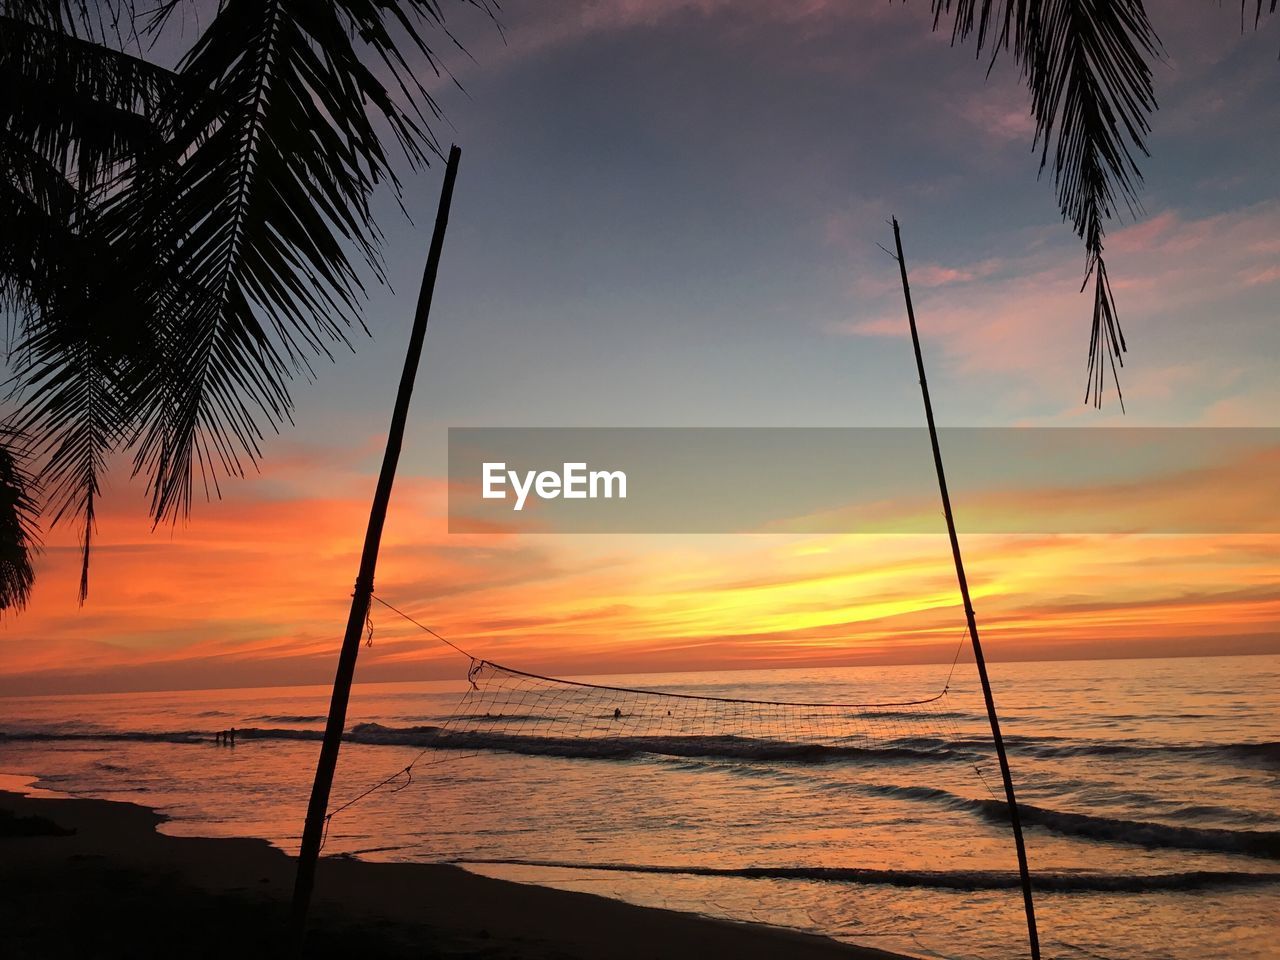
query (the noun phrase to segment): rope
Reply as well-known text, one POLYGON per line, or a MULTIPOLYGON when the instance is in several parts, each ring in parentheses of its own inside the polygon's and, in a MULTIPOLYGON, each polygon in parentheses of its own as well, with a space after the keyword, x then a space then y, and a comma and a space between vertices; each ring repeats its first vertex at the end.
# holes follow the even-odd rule
POLYGON ((326 816, 326 821, 346 809, 364 799, 372 793, 389 784, 403 775, 408 775, 408 780, 397 791, 409 785, 412 781, 412 767, 423 754, 419 754, 417 758, 407 766, 381 781, 373 785, 357 796, 330 811, 326 816))
MULTIPOLYGON (((935 696, 923 699, 904 701, 858 703, 783 701, 720 697, 596 684, 541 675, 523 671, 489 660, 477 657, 374 594, 373 599, 416 626, 471 660, 473 665, 469 678, 473 676, 476 669, 487 665, 517 676, 576 687, 636 695, 666 697, 686 700, 768 706, 821 707, 858 709, 921 705, 934 702, 942 698, 947 692, 946 687, 935 696)), ((960 654, 957 649, 956 660, 960 654)))
POLYGON ((376 594, 371 594, 372 599, 381 604, 404 619, 453 649, 457 652, 469 658, 474 662, 483 662, 454 643, 386 601, 376 594))
POLYGON ((917 700, 870 703, 863 703, 779 701, 732 698, 678 693, 645 689, 602 685, 545 676, 518 670, 490 661, 479 662, 517 676, 583 688, 638 695, 712 702, 767 706, 847 708, 854 709, 921 705, 935 702, 945 695, 945 689, 933 697, 917 700))
MULTIPOLYGON (((376 594, 371 594, 371 598, 395 614, 468 659, 471 663, 466 674, 471 690, 479 689, 476 678, 486 666, 523 678, 587 689, 641 696, 650 696, 693 701, 775 707, 858 709, 916 706, 934 703, 946 696, 961 652, 967 629, 962 634, 945 682, 941 691, 933 697, 915 700, 868 703, 828 703, 719 697, 596 684, 546 676, 514 669, 476 656, 376 594)), ((325 817, 321 848, 326 842, 331 819, 402 777, 407 779, 392 792, 406 789, 413 781, 413 769, 433 747, 424 748, 404 767, 331 810, 325 817)), ((442 763, 460 755, 436 757, 431 763, 442 763)), ((973 767, 982 781, 991 790, 977 764, 973 767)), ((370 640, 372 636, 372 617, 366 612, 370 640)))
POLYGON ((950 683, 960 655, 963 649, 964 641, 968 633, 967 624, 965 628, 961 633, 955 654, 943 688, 943 694, 949 690, 950 683))

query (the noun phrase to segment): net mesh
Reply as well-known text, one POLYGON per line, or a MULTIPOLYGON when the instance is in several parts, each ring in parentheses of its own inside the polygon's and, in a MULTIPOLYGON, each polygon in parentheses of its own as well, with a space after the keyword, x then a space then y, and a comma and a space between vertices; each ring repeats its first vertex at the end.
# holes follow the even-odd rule
POLYGON ((451 714, 437 724, 414 729, 423 750, 405 767, 329 812, 330 818, 384 786, 407 787, 417 767, 493 751, 519 754, 619 760, 642 755, 733 760, 854 760, 872 763, 907 759, 958 760, 971 765, 989 794, 995 796, 980 759, 956 727, 957 712, 949 701, 950 676, 935 696, 897 701, 831 703, 759 700, 603 685, 537 675, 475 657, 375 595, 379 603, 468 658, 467 688, 451 714))
POLYGON ((469 686, 453 715, 440 726, 430 746, 435 750, 493 749, 525 753, 620 757, 643 753, 671 756, 717 756, 759 759, 818 758, 825 754, 937 755, 952 739, 946 691, 921 700, 874 703, 811 703, 741 699, 598 685, 535 675, 483 660, 473 660, 468 674, 469 686))

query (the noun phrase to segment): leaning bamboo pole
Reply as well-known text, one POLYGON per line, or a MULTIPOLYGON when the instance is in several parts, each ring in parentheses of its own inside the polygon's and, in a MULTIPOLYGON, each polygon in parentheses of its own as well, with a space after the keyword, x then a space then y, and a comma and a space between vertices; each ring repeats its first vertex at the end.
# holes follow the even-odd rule
POLYGON ((367 528, 343 643, 340 650, 328 716, 307 813, 297 866, 292 906, 292 927, 296 951, 301 954, 318 858, 323 839, 330 794, 340 748, 357 657, 372 595, 380 542, 402 446, 412 392, 421 355, 438 270, 461 150, 454 144, 448 158, 434 230, 425 266, 410 338, 367 528))
POLYGON ((896 250, 922 396, 931 441, 933 457, 960 591, 963 602, 968 628, 1002 776, 1019 866, 1030 949, 1031 960, 1040 960, 1040 949, 1028 863, 1013 782, 971 600, 948 490, 929 391, 903 251, 899 224, 895 216, 892 220, 896 250))

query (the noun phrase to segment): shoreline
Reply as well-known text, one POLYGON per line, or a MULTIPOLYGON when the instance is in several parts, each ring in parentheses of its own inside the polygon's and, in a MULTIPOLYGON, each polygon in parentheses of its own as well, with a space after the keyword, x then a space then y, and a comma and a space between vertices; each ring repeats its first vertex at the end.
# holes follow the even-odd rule
MULTIPOLYGON (((175 837, 155 830, 167 818, 149 808, 126 802, 43 795, 35 797, 0 789, 0 809, 17 817, 0 836, 0 884, 19 892, 0 939, 7 942, 6 955, 17 958, 199 956, 278 957, 282 948, 295 860, 263 839, 175 837), (76 832, 58 836, 52 825, 76 832)), ((719 956, 748 960, 784 957, 799 960, 908 960, 901 955, 778 927, 733 922, 482 876, 454 865, 368 862, 340 856, 323 858, 318 873, 307 956, 410 957, 617 960, 719 956)))

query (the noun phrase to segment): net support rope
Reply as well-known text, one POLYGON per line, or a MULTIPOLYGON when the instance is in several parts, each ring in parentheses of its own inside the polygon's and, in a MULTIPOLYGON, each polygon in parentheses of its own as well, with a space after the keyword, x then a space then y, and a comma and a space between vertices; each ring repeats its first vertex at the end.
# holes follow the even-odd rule
POLYGON ((873 702, 818 702, 752 699, 615 686, 555 678, 511 668, 477 656, 374 593, 374 601, 469 660, 468 685, 454 709, 436 725, 413 728, 423 749, 406 765, 327 812, 325 834, 332 818, 384 788, 405 789, 412 784, 414 768, 492 751, 545 756, 616 759, 647 754, 729 760, 911 759, 967 759, 992 797, 991 785, 969 752, 955 748, 961 738, 946 700, 967 633, 962 634, 941 692, 928 698, 873 702))

